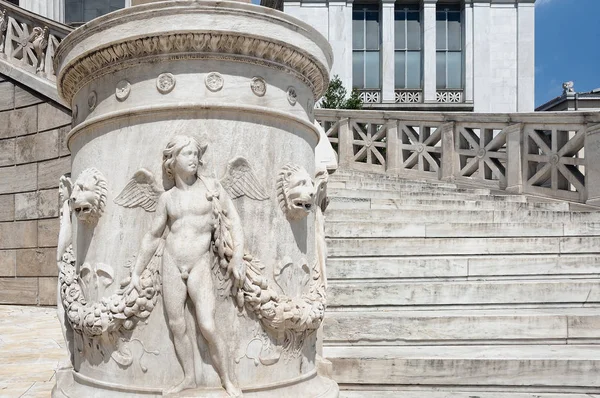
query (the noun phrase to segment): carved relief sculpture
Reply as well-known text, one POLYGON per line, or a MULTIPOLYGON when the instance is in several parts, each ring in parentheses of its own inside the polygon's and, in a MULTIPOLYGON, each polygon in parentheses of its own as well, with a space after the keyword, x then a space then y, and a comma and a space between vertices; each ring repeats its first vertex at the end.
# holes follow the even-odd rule
POLYGON ((0 10, 0 53, 4 52, 4 46, 6 34, 8 23, 6 17, 6 10, 0 10))
POLYGON ((29 40, 32 44, 37 58, 36 72, 45 72, 45 51, 47 47, 48 43, 48 28, 47 26, 42 29, 41 27, 34 27, 32 33, 29 38, 29 40))
POLYGON ((70 203, 71 209, 79 220, 89 223, 96 223, 104 211, 107 195, 107 183, 105 178, 100 171, 94 168, 88 168, 82 172, 75 182, 70 197, 70 203))
POLYGON ((282 168, 278 175, 277 186, 277 194, 281 209, 289 220, 296 221, 306 217, 312 208, 314 200, 314 185, 310 176, 306 170, 300 166, 289 164, 282 168))
MULTIPOLYGON (((232 371, 232 358, 228 355, 221 331, 217 330, 215 323, 215 297, 211 274, 211 253, 212 230, 210 221, 213 217, 214 202, 220 201, 230 220, 231 242, 227 272, 233 274, 235 281, 243 281, 246 272, 243 258, 243 233, 241 223, 231 200, 218 181, 197 175, 202 162, 201 158, 207 147, 199 144, 194 138, 187 136, 175 136, 163 152, 163 168, 168 177, 174 181, 174 187, 163 193, 158 190, 151 174, 142 172, 135 176, 115 202, 127 206, 147 206, 151 202, 150 208, 156 212, 151 231, 145 235, 126 292, 134 290, 141 291, 140 275, 159 247, 167 226, 170 231, 166 234, 162 261, 163 299, 169 326, 173 335, 175 349, 184 373, 184 380, 170 390, 172 394, 195 386, 193 353, 190 343, 196 339, 187 334, 184 316, 185 301, 189 294, 196 310, 196 321, 209 346, 212 363, 220 377, 224 388, 232 396, 238 396, 242 393, 236 385, 235 376, 232 371)), ((234 182, 234 186, 241 181, 229 176, 234 182)))
MULTIPOLYGON (((323 95, 333 60, 329 44, 315 29, 286 15, 248 3, 207 1, 147 2, 96 18, 64 39, 53 57, 46 52, 46 61, 53 59, 59 93, 75 114, 76 123, 66 140, 71 153, 73 179, 61 178, 61 223, 57 253, 59 272, 59 313, 72 363, 57 370, 53 397, 212 396, 286 397, 337 398, 339 390, 319 355, 318 331, 322 324, 326 303, 324 209, 326 205, 327 172, 314 169, 315 148, 322 139, 305 104, 323 95), (273 88, 272 101, 257 99, 273 88)), ((28 48, 26 63, 37 68, 33 41, 27 40, 34 29, 29 26, 18 39, 28 48)), ((51 34, 45 51, 55 51, 51 34)), ((60 28, 49 25, 53 33, 60 28)))

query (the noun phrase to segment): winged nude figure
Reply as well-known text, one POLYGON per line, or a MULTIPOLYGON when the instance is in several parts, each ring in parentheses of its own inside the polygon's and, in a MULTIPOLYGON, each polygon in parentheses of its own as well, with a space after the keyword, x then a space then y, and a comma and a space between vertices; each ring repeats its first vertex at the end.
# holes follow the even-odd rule
POLYGON ((202 334, 207 341, 212 363, 220 378, 224 388, 230 396, 242 396, 234 374, 232 360, 223 337, 225 333, 216 329, 215 320, 216 291, 211 273, 214 268, 214 252, 220 249, 218 264, 232 281, 233 289, 241 288, 246 277, 246 264, 243 258, 244 238, 241 220, 231 199, 245 195, 251 199, 264 200, 268 198, 246 159, 240 156, 229 162, 225 176, 220 180, 199 175, 207 145, 201 145, 192 136, 178 135, 171 140, 163 151, 163 172, 174 182, 174 186, 166 191, 160 190, 152 173, 145 169, 138 170, 114 202, 125 207, 140 207, 155 214, 150 231, 145 234, 132 272, 130 283, 124 288, 126 293, 134 289, 141 291, 140 276, 157 251, 162 248, 162 294, 169 328, 172 332, 176 354, 184 372, 184 379, 167 393, 174 393, 197 386, 194 371, 193 347, 195 336, 189 336, 184 318, 185 302, 188 295, 194 304, 196 321, 202 334), (219 240, 228 240, 223 245, 219 240), (227 233, 218 232, 225 229, 227 233))

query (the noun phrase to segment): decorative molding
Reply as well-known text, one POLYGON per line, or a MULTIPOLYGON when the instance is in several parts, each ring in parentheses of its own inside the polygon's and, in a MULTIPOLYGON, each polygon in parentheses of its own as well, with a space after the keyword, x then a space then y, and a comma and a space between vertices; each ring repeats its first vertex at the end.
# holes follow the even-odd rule
POLYGON ((115 95, 118 101, 125 101, 128 97, 130 93, 131 89, 131 84, 126 80, 122 80, 117 83, 115 91, 115 95))
POLYGON ((254 94, 260 97, 264 96, 266 93, 267 87, 266 83, 264 79, 260 77, 253 77, 251 83, 251 89, 254 94))
POLYGON ((297 93, 296 89, 293 86, 289 86, 287 90, 287 98, 290 105, 295 106, 297 102, 297 93))
POLYGON ((422 103, 422 90, 395 90, 395 103, 422 103))
POLYGON ((463 103, 463 90, 443 90, 436 92, 436 101, 442 103, 463 103))
POLYGON ((94 110, 97 104, 97 95, 95 91, 92 91, 88 96, 87 102, 88 106, 88 108, 90 112, 94 110))
POLYGON ((208 89, 213 92, 214 92, 218 91, 222 89, 224 85, 224 80, 222 76, 222 75, 217 72, 210 72, 205 78, 205 84, 208 89))
POLYGON ((156 82, 156 86, 158 90, 161 94, 166 94, 172 91, 176 83, 175 77, 170 73, 161 73, 157 78, 156 82))
POLYGON ((381 90, 360 90, 360 92, 359 96, 363 103, 366 104, 377 103, 381 103, 381 90))
POLYGON ((63 68, 58 78, 59 91, 66 101, 71 103, 76 92, 100 76, 106 75, 122 69, 139 65, 140 58, 155 58, 154 61, 163 61, 185 59, 214 59, 255 64, 281 70, 294 75, 312 89, 315 99, 320 97, 326 88, 328 80, 328 72, 313 56, 276 41, 247 35, 215 32, 206 33, 162 34, 142 38, 126 40, 100 48, 74 60, 63 68))

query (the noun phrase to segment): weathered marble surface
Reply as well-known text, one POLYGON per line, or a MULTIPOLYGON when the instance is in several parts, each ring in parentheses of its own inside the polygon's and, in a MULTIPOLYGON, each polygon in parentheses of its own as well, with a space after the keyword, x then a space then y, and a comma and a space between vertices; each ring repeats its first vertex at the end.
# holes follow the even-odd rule
POLYGON ((238 2, 176 0, 135 6, 96 19, 66 38, 56 55, 59 93, 72 105, 75 120, 67 141, 73 157, 72 178, 63 180, 63 197, 70 197, 67 208, 63 207, 63 224, 73 228, 61 228, 59 239, 59 311, 74 368, 59 371, 54 396, 158 396, 162 395, 207 396, 227 394, 263 397, 336 397, 337 385, 327 377, 327 364, 317 356, 317 334, 326 308, 325 251, 322 211, 326 208, 327 167, 336 162, 330 154, 316 164, 314 152, 322 133, 313 123, 313 105, 327 87, 332 52, 324 38, 305 24, 274 10, 238 2))

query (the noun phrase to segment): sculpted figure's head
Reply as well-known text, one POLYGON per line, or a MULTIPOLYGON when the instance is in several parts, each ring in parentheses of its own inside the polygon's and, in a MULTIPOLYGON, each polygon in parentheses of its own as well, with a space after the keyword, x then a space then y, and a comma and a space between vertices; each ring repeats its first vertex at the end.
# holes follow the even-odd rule
POLYGON ((170 140, 163 152, 163 170, 170 179, 174 179, 175 174, 197 174, 199 167, 204 163, 201 159, 208 146, 207 144, 200 145, 194 137, 182 135, 177 135, 170 140))
POLYGON ((104 210, 107 196, 107 183, 105 178, 96 168, 88 168, 81 173, 75 183, 70 198, 71 209, 79 220, 85 222, 90 223, 97 222, 104 210))
POLYGON ((306 170, 300 166, 289 164, 282 168, 278 175, 277 188, 278 198, 282 209, 288 220, 299 220, 307 216, 311 210, 314 203, 314 196, 315 188, 312 179, 306 170))

